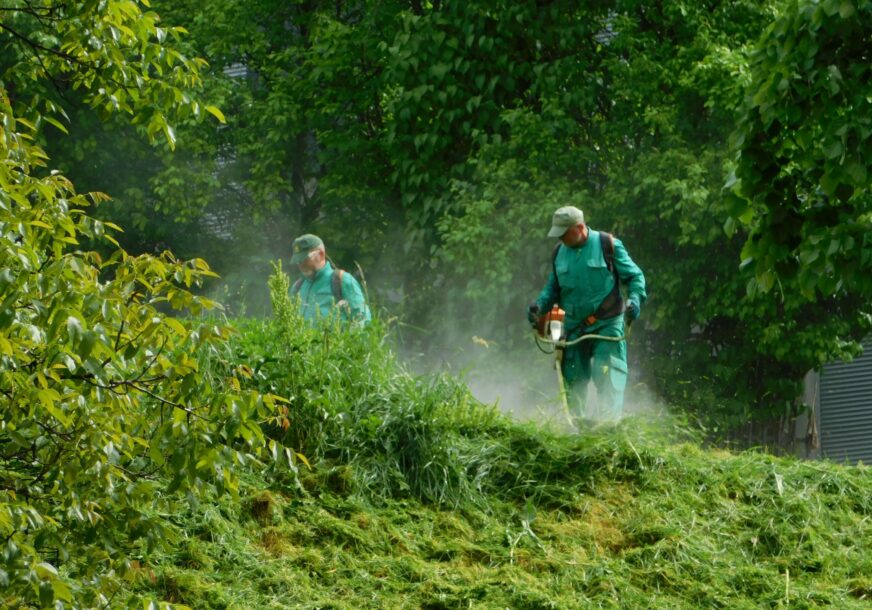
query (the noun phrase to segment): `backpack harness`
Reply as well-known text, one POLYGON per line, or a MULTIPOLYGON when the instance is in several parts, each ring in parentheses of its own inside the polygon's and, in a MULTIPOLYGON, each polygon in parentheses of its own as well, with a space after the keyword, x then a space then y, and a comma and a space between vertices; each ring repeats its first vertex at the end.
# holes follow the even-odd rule
MULTIPOLYGON (((344 270, 338 268, 334 268, 334 272, 331 278, 331 288, 336 304, 342 300, 342 283, 344 270)), ((300 291, 303 280, 302 278, 298 278, 292 286, 292 295, 297 295, 300 291)))
MULTIPOLYGON (((605 298, 595 312, 583 320, 583 325, 590 326, 599 320, 613 318, 624 312, 624 303, 620 288, 620 278, 614 260, 615 251, 614 238, 610 233, 599 231, 602 251, 607 268, 613 275, 615 280, 613 289, 605 298)), ((562 243, 558 242, 553 250, 552 259, 552 269, 558 289, 558 303, 560 289, 556 266, 556 257, 562 243)), ((579 328, 576 329, 566 335, 569 336, 579 328)))

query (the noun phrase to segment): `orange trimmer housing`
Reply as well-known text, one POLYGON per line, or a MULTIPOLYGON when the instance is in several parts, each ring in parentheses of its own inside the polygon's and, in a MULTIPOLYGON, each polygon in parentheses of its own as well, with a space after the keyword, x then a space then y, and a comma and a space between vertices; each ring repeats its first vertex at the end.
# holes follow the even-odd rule
POLYGON ((563 328, 565 317, 565 311, 555 304, 551 310, 539 317, 537 325, 537 331, 542 338, 554 339, 556 334, 556 338, 563 338, 563 328))

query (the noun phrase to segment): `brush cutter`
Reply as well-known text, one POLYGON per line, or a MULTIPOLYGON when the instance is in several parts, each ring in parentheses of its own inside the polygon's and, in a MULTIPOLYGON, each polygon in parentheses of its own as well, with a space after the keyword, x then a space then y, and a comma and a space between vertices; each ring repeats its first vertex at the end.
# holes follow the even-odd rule
POLYGON ((534 329, 534 338, 539 349, 545 353, 555 353, 555 367, 557 374, 559 391, 564 413, 570 425, 575 426, 569 409, 567 392, 565 387, 562 369, 562 362, 565 349, 588 340, 601 340, 615 342, 626 341, 626 335, 618 337, 595 334, 587 334, 568 341, 566 339, 564 320, 566 313, 555 304, 552 309, 540 317, 538 323, 534 329))

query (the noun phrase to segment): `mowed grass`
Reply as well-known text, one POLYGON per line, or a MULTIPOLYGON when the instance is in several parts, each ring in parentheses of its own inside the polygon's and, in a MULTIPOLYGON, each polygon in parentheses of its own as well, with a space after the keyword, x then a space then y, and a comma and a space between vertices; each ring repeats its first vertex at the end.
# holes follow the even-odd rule
POLYGON ((306 455, 312 468, 300 463, 298 477, 270 475, 256 467, 244 472, 241 496, 180 508, 175 517, 178 539, 164 551, 144 556, 132 587, 160 599, 198 609, 333 608, 510 609, 581 608, 872 608, 872 479, 868 468, 774 457, 758 452, 734 453, 703 448, 670 419, 627 418, 617 426, 571 435, 512 421, 474 400, 461 382, 446 376, 415 377, 405 372, 390 352, 388 335, 376 325, 366 333, 305 327, 289 308, 279 310, 275 321, 242 320, 232 359, 251 364, 253 385, 288 398, 290 427, 267 428, 268 433, 306 455))
POLYGON ((301 477, 307 493, 283 491, 250 476, 243 499, 227 500, 180 516, 185 535, 174 551, 151 566, 140 584, 166 600, 200 608, 415 608, 438 609, 469 608, 864 608, 872 606, 872 489, 868 469, 781 459, 755 453, 734 454, 704 450, 689 444, 651 447, 627 442, 628 431, 621 429, 591 437, 566 438, 563 442, 602 466, 593 478, 569 479, 563 505, 545 507, 493 497, 486 507, 446 508, 409 498, 372 501, 335 489, 342 476, 317 468, 301 477))

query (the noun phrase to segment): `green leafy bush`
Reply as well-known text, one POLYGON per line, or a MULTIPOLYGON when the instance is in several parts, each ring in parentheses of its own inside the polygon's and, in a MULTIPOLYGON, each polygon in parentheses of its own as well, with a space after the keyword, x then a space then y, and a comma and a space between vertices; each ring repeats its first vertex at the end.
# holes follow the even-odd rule
POLYGON ((16 132, 16 120, 5 97, 0 97, 0 122, 5 140, 0 150, 0 462, 0 577, 3 606, 22 604, 86 606, 105 605, 134 560, 171 536, 172 524, 165 518, 183 498, 236 490, 234 470, 262 453, 289 464, 288 454, 266 440, 259 425, 276 413, 273 397, 242 389, 239 382, 249 371, 220 357, 229 329, 210 323, 178 320, 163 312, 171 310, 204 311, 214 305, 191 291, 210 271, 203 260, 181 261, 168 254, 132 257, 120 249, 108 258, 74 249, 82 238, 113 240, 106 232, 114 228, 93 219, 82 210, 102 195, 80 196, 60 173, 44 171, 44 153, 30 142, 29 134, 16 132))
POLYGON ((121 228, 88 215, 89 206, 107 199, 102 193, 79 194, 65 175, 49 166, 48 157, 40 146, 47 123, 66 133, 61 86, 79 90, 82 99, 102 116, 123 110, 151 140, 161 135, 172 149, 176 138, 170 120, 197 120, 210 113, 222 120, 220 110, 199 104, 189 93, 197 87, 202 60, 185 58, 169 43, 184 30, 157 26, 158 16, 135 3, 45 2, 4 8, 0 72, 0 604, 4 608, 156 607, 156 602, 126 594, 123 583, 158 545, 176 539, 172 516, 180 505, 216 493, 236 491, 235 468, 262 458, 288 463, 290 454, 264 438, 259 424, 274 415, 275 399, 241 388, 239 379, 249 373, 245 366, 222 366, 220 355, 229 331, 220 325, 175 319, 168 312, 200 314, 215 304, 193 293, 203 279, 214 275, 203 260, 182 261, 168 252, 155 256, 129 256, 113 237, 121 228), (84 244, 103 245, 102 255, 84 244))

